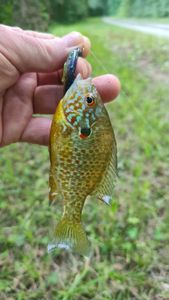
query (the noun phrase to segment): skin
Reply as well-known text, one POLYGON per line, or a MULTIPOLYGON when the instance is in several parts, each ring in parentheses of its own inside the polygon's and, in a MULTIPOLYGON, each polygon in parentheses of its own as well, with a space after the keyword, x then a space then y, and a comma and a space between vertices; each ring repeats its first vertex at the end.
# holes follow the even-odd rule
MULTIPOLYGON (((39 116, 41 114, 53 114, 59 101, 63 95, 63 88, 61 81, 63 65, 69 52, 75 47, 79 47, 83 48, 84 57, 78 59, 77 68, 77 73, 81 73, 84 79, 91 75, 91 67, 85 58, 88 54, 90 50, 90 41, 84 36, 77 32, 73 32, 61 38, 56 37, 50 34, 41 33, 29 31, 25 31, 19 28, 11 27, 0 25, 0 34, 1 38, 0 43, 0 147, 17 142, 25 142, 43 145, 48 145, 49 139, 49 135, 51 124, 51 119, 39 116)), ((117 78, 110 74, 93 78, 93 82, 101 96, 103 101, 107 102, 116 98, 120 89, 120 84, 117 78)))

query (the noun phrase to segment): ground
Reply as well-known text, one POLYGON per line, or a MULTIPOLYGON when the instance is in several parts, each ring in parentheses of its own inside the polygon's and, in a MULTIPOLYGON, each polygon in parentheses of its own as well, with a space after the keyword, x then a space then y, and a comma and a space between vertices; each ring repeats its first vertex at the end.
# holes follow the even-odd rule
POLYGON ((1 211, 0 230, 0 300, 85 300, 89 299, 106 300, 112 299, 123 300, 131 299, 146 300, 169 300, 169 199, 168 195, 169 159, 168 121, 169 117, 168 102, 169 88, 168 84, 169 68, 169 41, 104 24, 97 19, 86 22, 68 26, 55 25, 50 29, 53 33, 61 35, 72 30, 79 30, 90 37, 93 45, 89 59, 93 67, 93 74, 114 73, 120 78, 122 85, 122 92, 118 100, 107 106, 116 135, 118 147, 118 159, 119 177, 110 207, 94 201, 86 203, 83 213, 83 219, 91 244, 91 257, 87 260, 79 256, 59 251, 52 255, 47 254, 46 249, 48 243, 51 239, 53 226, 51 219, 58 220, 62 210, 62 206, 56 203, 53 209, 48 207, 48 179, 49 161, 47 148, 33 145, 21 144, 9 146, 1 149, 0 207, 1 211))
POLYGON ((154 35, 158 37, 169 38, 169 25, 167 22, 163 23, 157 20, 153 20, 153 22, 150 21, 152 20, 140 19, 120 19, 109 17, 105 17, 101 19, 106 23, 118 26, 124 28, 141 32, 148 34, 154 35))

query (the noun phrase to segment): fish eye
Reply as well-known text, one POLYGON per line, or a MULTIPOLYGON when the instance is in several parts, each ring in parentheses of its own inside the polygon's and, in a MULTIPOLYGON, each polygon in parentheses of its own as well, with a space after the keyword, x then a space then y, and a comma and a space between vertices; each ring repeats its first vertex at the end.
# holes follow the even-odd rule
POLYGON ((91 107, 94 106, 95 102, 95 100, 93 96, 91 95, 87 96, 86 99, 87 105, 91 107))

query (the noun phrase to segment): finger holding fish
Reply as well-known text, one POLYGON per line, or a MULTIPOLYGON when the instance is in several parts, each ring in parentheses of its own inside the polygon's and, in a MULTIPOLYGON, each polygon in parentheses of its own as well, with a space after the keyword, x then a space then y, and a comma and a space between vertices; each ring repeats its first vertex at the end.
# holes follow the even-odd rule
MULTIPOLYGON (((51 84, 53 85, 45 84, 47 85, 38 86, 35 91, 34 96, 34 113, 37 114, 52 114, 54 113, 59 102, 62 99, 63 95, 63 86, 61 85, 57 85, 51 84)), ((116 76, 115 76, 111 74, 107 74, 105 75, 104 75, 93 78, 93 82, 100 95, 102 99, 105 103, 115 99, 118 95, 120 91, 120 85, 119 81, 116 76)))

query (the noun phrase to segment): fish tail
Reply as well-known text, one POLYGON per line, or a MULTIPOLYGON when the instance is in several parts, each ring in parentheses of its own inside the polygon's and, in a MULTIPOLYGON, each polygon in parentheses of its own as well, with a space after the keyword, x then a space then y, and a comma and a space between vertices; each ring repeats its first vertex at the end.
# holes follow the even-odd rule
POLYGON ((55 238, 54 243, 49 244, 48 247, 48 252, 52 251, 56 248, 61 248, 71 250, 82 255, 87 256, 89 255, 89 242, 86 235, 85 231, 81 222, 74 222, 70 220, 65 217, 63 217, 60 222, 56 225, 55 232, 55 238))

